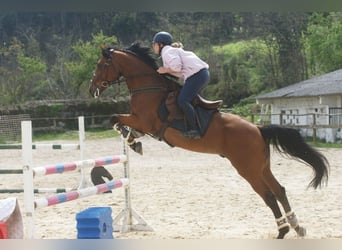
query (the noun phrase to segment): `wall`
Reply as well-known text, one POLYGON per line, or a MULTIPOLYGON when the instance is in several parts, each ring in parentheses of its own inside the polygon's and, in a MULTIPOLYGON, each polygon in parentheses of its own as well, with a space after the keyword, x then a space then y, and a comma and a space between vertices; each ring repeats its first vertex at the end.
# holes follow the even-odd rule
MULTIPOLYGON (((332 96, 312 97, 290 98, 268 99, 258 101, 266 107, 262 110, 267 110, 266 106, 269 106, 269 113, 272 114, 269 120, 273 124, 292 125, 297 126, 314 125, 312 124, 321 125, 331 125, 329 119, 329 107, 341 107, 341 96, 337 95, 330 95, 332 96)), ((341 129, 335 128, 320 128, 315 131, 317 137, 328 142, 335 142, 337 133, 341 129)), ((308 137, 313 137, 314 129, 300 128, 302 135, 308 137)))
POLYGON ((32 121, 32 125, 34 130, 64 129, 72 129, 77 128, 77 116, 85 116, 86 126, 105 126, 107 120, 108 121, 111 114, 120 113, 125 113, 129 112, 129 101, 123 99, 116 102, 104 99, 88 99, 86 100, 68 100, 40 101, 30 102, 20 105, 5 106, 0 107, 0 116, 9 115, 28 114, 32 121))

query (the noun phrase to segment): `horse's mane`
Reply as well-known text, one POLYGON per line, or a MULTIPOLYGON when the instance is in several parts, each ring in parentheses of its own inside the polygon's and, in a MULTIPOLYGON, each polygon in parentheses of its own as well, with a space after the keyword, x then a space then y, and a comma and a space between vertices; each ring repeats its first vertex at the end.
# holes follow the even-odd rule
POLYGON ((143 46, 138 42, 135 42, 129 47, 125 49, 124 50, 136 56, 146 63, 154 69, 158 69, 158 65, 156 60, 152 55, 152 51, 149 47, 143 46))
MULTIPOLYGON (((157 61, 153 55, 152 51, 149 47, 143 46, 138 42, 136 42, 127 48, 122 49, 121 51, 127 52, 135 56, 144 62, 155 70, 159 68, 157 61)), ((102 55, 108 59, 110 60, 112 52, 116 49, 112 46, 107 46, 106 49, 102 49, 102 55)), ((164 77, 178 85, 179 85, 178 80, 178 78, 172 75, 168 74, 163 74, 160 76, 164 77)))

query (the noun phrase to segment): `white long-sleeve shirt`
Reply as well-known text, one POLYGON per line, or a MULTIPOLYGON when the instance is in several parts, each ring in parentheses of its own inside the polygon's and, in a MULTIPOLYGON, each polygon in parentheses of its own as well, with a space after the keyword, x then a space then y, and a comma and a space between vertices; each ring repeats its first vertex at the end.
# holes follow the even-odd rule
POLYGON ((178 73, 172 73, 177 77, 181 78, 185 81, 186 79, 199 71, 204 68, 209 68, 209 65, 198 57, 196 54, 190 51, 186 51, 181 48, 177 48, 167 45, 162 48, 161 54, 164 67, 169 68, 178 73))

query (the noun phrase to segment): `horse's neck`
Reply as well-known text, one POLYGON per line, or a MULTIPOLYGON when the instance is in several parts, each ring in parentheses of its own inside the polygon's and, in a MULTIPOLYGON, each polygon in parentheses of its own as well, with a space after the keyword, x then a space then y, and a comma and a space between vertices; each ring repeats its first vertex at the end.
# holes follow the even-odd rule
POLYGON ((179 85, 175 82, 162 76, 153 69, 149 67, 149 71, 138 65, 131 64, 131 67, 129 71, 130 74, 135 74, 136 77, 128 78, 127 77, 126 82, 127 86, 131 93, 131 106, 130 104, 131 111, 138 119, 141 131, 151 134, 158 137, 163 127, 163 123, 160 119, 158 113, 159 108, 161 104, 166 98, 168 92, 176 90, 179 85), (132 66, 137 68, 133 70, 132 66))
POLYGON ((151 74, 155 72, 155 70, 153 69, 148 65, 144 62, 139 59, 135 56, 131 54, 123 53, 125 52, 120 52, 120 54, 118 54, 120 58, 120 62, 119 64, 122 72, 125 77, 129 78, 129 76, 134 75, 138 75, 142 74, 151 73, 151 74))
POLYGON ((143 88, 150 85, 158 82, 159 75, 156 71, 146 64, 133 56, 134 55, 120 54, 121 59, 119 65, 121 73, 126 80, 127 86, 131 92, 132 89, 143 88))
POLYGON ((181 87, 180 83, 177 81, 178 79, 174 77, 164 76, 164 80, 166 83, 169 89, 169 91, 175 91, 180 89, 181 87))

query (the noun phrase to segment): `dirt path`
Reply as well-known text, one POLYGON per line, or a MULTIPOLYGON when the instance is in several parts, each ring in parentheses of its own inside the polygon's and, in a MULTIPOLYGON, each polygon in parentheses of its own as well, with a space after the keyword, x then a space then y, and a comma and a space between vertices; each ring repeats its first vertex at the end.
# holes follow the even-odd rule
MULTIPOLYGON (((253 191, 247 182, 240 177, 228 161, 218 156, 194 153, 176 148, 171 148, 165 144, 146 137, 143 141, 144 153, 143 157, 130 151, 132 206, 147 222, 155 231, 145 232, 114 233, 114 238, 131 239, 135 238, 150 239, 244 239, 273 238, 277 232, 273 216, 270 210, 253 191)), ((323 152, 330 161, 331 169, 328 187, 318 190, 307 189, 312 173, 310 168, 296 161, 282 157, 272 152, 272 168, 275 175, 287 189, 288 196, 301 224, 307 229, 307 238, 342 238, 342 166, 342 154, 340 149, 323 149, 323 152)), ((88 207, 95 206, 112 206, 113 217, 121 211, 124 201, 124 189, 119 189, 110 194, 103 194, 37 210, 36 217, 36 238, 61 239, 76 239, 76 225, 75 214, 88 207)), ((85 159, 122 153, 122 145, 119 138, 94 141, 87 141, 86 146, 85 159)), ((55 151, 44 149, 33 152, 34 166, 79 160, 79 151, 55 151)), ((79 182, 79 172, 36 178, 35 187, 77 187, 79 182)), ((0 168, 21 168, 21 150, 0 150, 1 161, 0 168)), ((22 179, 12 175, 0 175, 0 188, 22 188, 22 179)), ((116 179, 123 176, 123 169, 120 164, 107 167, 116 179)), ((23 194, 0 194, 0 199, 12 196, 18 197, 23 214, 23 194)), ((295 232, 291 231, 286 238, 296 238, 295 232)), ((35 197, 45 196, 40 194, 35 197)))

